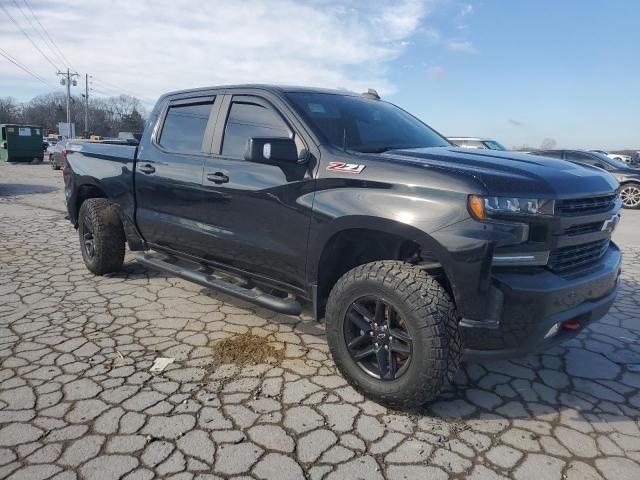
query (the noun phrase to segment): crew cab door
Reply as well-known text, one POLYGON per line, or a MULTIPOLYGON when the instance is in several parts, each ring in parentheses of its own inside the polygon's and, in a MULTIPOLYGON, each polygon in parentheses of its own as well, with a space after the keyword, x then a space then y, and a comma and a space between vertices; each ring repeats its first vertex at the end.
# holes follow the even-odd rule
POLYGON ((286 137, 295 139, 302 157, 309 156, 305 141, 294 124, 275 103, 257 95, 227 95, 223 101, 212 143, 212 154, 206 161, 203 178, 203 186, 208 193, 204 205, 207 228, 210 233, 208 244, 208 255, 210 259, 293 286, 304 287, 306 252, 313 194, 311 169, 313 161, 304 161, 299 164, 280 166, 254 163, 243 160, 248 139, 252 137, 286 137))
POLYGON ((136 199, 136 222, 145 240, 153 247, 159 247, 200 257, 206 253, 204 241, 207 237, 200 228, 205 202, 211 194, 203 189, 202 182, 203 167, 211 144, 211 140, 222 96, 208 95, 168 100, 162 109, 153 131, 151 141, 143 145, 136 163, 135 181, 136 199))

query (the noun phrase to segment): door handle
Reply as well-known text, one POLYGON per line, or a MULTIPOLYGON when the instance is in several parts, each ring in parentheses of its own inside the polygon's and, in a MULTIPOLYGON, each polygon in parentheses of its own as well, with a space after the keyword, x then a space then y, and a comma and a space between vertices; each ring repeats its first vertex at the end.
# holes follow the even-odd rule
POLYGON ((220 184, 229 182, 229 177, 222 172, 216 172, 214 173, 208 173, 206 176, 207 180, 217 184, 220 184))
POLYGON ((138 170, 143 173, 146 174, 150 174, 155 172, 155 168, 151 165, 150 164, 147 164, 140 166, 138 170))

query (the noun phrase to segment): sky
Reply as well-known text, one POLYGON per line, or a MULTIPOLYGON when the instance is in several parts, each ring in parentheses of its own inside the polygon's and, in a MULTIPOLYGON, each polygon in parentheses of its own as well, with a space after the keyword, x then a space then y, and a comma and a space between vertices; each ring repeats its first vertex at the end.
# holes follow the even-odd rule
POLYGON ((35 78, 0 56, 0 96, 11 96, 21 101, 61 88, 56 72, 69 66, 81 75, 74 94, 84 92, 84 73, 91 75, 89 95, 108 96, 123 93, 137 95, 149 110, 162 92, 194 87, 238 83, 272 83, 316 86, 362 91, 373 87, 386 99, 406 109, 445 135, 491 137, 510 147, 539 147, 544 141, 555 141, 558 148, 587 148, 610 149, 640 148, 640 1, 632 0, 467 0, 242 0, 191 1, 181 0, 83 0, 0 0, 0 50, 41 78, 35 78))

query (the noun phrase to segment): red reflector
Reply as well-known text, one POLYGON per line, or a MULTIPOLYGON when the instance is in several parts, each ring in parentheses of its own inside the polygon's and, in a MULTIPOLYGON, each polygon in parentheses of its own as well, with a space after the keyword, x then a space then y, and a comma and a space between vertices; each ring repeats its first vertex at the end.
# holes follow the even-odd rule
POLYGON ((573 320, 569 320, 562 322, 562 326, 564 329, 571 330, 577 330, 580 326, 580 325, 577 321, 573 320))

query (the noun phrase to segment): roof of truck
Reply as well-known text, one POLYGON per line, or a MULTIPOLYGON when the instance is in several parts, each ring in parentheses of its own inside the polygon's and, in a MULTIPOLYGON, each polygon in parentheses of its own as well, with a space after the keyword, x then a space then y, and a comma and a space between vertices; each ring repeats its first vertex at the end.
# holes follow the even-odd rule
POLYGON ((269 91, 276 93, 294 92, 309 93, 318 93, 343 95, 360 96, 361 94, 353 91, 338 89, 331 89, 315 87, 285 85, 263 84, 239 84, 235 85, 224 85, 204 87, 189 89, 175 91, 167 93, 165 96, 188 93, 194 93, 204 91, 231 89, 257 89, 269 91))

